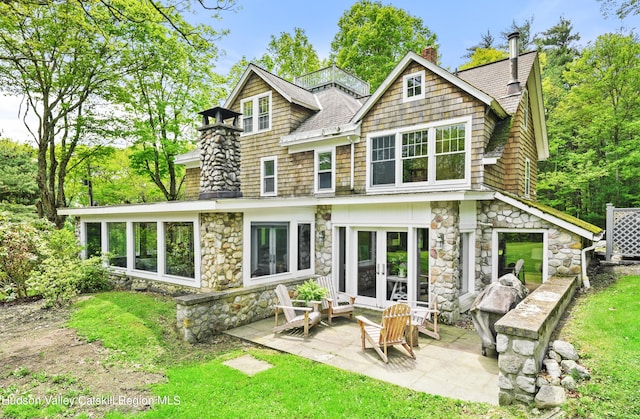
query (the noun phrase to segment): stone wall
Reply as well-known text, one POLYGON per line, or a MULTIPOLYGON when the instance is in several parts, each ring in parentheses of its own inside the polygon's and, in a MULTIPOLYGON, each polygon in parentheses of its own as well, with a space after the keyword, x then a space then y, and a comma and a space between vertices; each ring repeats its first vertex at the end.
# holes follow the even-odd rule
POLYGON ((438 307, 442 321, 449 324, 453 324, 460 318, 460 314, 458 281, 460 273, 459 264, 459 244, 460 236, 459 227, 458 202, 448 201, 450 202, 433 202, 431 209, 432 213, 431 232, 430 279, 434 295, 438 297, 438 307), (438 249, 439 237, 443 239, 442 246, 438 249))
POLYGON ((151 292, 173 296, 179 296, 193 293, 197 288, 175 284, 149 279, 141 278, 118 272, 110 272, 109 277, 115 288, 119 290, 126 290, 146 292, 151 292))
POLYGON ((315 248, 315 272, 319 275, 328 275, 331 273, 332 263, 332 239, 331 216, 331 206, 327 205, 321 205, 317 207, 315 226, 316 231, 315 248), (320 236, 325 236, 323 241, 320 236))
POLYGON ((201 244, 202 248, 201 277, 201 287, 205 289, 220 290, 231 288, 239 288, 243 286, 242 256, 243 248, 242 234, 243 222, 243 213, 209 213, 200 215, 201 227, 201 244))
POLYGON ((482 288, 491 282, 494 268, 492 256, 492 252, 498 249, 492 249, 492 237, 493 229, 502 228, 515 230, 520 229, 547 231, 548 246, 547 251, 548 276, 577 276, 581 281, 581 259, 582 241, 579 235, 572 233, 531 214, 498 200, 483 202, 478 202, 478 221, 476 251, 477 258, 476 267, 477 287, 482 288))
POLYGON ((553 332, 575 292, 577 281, 575 277, 552 277, 526 297, 521 303, 495 323, 496 336, 496 349, 498 356, 499 374, 498 378, 499 396, 499 405, 506 405, 517 403, 529 404, 533 402, 538 391, 537 380, 553 332))
MULTIPOLYGON (((177 306, 177 328, 185 340, 191 343, 202 342, 223 331, 244 325, 273 316, 275 312, 274 306, 279 303, 274 291, 277 284, 266 284, 223 291, 180 296, 175 299, 177 306)), ((293 289, 303 280, 292 280, 283 282, 289 289, 293 289)))

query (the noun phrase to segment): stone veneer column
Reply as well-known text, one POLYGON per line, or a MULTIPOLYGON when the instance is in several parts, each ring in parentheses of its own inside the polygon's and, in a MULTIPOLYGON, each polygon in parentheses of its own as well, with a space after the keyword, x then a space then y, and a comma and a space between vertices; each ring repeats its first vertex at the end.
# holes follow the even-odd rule
POLYGON ((332 236, 331 213, 331 206, 327 205, 321 205, 317 207, 315 226, 316 231, 315 248, 315 273, 319 275, 327 275, 331 273, 332 267, 332 236), (324 241, 319 237, 323 234, 324 236, 324 241))
POLYGON ((451 324, 459 320, 460 316, 458 280, 459 276, 459 239, 460 241, 458 206, 456 202, 434 202, 431 209, 432 213, 431 231, 432 235, 430 239, 431 244, 430 259, 430 279, 434 293, 438 299, 438 308, 445 323, 451 324), (439 237, 443 237, 442 246, 438 249, 439 237))
POLYGON ((204 126, 198 129, 201 133, 200 144, 201 154, 200 199, 225 198, 241 197, 240 170, 240 159, 241 161, 239 138, 240 128, 222 123, 217 123, 204 126))
POLYGON ((201 215, 201 234, 202 252, 201 275, 201 287, 219 291, 231 288, 239 288, 243 286, 242 255, 243 248, 242 241, 243 213, 210 213, 201 215))

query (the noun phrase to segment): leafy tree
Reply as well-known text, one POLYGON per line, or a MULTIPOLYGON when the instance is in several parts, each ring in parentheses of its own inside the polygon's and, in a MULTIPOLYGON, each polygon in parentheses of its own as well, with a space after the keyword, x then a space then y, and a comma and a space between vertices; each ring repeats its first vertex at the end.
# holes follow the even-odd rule
POLYGON ((640 14, 640 2, 637 0, 629 0, 625 1, 617 0, 597 0, 602 2, 601 9, 602 13, 607 16, 613 13, 618 16, 619 19, 623 19, 630 15, 636 15, 640 14))
POLYGON ((611 202, 618 206, 636 206, 640 204, 640 186, 637 181, 637 171, 640 164, 640 155, 637 144, 640 133, 640 97, 638 89, 640 85, 640 43, 635 35, 606 34, 599 37, 594 45, 583 50, 582 56, 570 63, 564 76, 571 90, 560 100, 554 112, 549 115, 548 127, 552 157, 542 167, 538 185, 539 199, 567 212, 604 227, 605 203, 611 202))
POLYGON ((40 259, 46 248, 41 236, 41 231, 29 223, 15 223, 0 221, 0 294, 11 297, 23 298, 28 296, 28 287, 27 282, 31 274, 39 265, 40 259))
POLYGON ((35 155, 35 150, 27 145, 17 143, 7 139, 0 139, 0 166, 2 169, 0 172, 0 202, 27 205, 31 205, 35 204, 38 194, 38 188, 35 180, 37 171, 37 161, 35 155))
POLYGON ((61 228, 65 219, 57 214, 57 208, 67 205, 64 186, 70 161, 79 144, 99 142, 119 133, 111 131, 115 112, 104 112, 113 99, 114 89, 123 79, 144 68, 158 56, 158 51, 151 48, 160 44, 159 39, 174 31, 192 44, 206 38, 206 34, 184 21, 178 11, 188 10, 189 0, 170 0, 165 4, 152 0, 103 0, 98 2, 81 0, 45 1, 0 1, 0 25, 3 29, 0 39, 0 88, 8 93, 25 97, 26 109, 25 114, 34 114, 36 126, 27 126, 37 145, 38 171, 36 179, 40 193, 39 212, 61 228))
POLYGON ((507 58, 509 55, 506 51, 494 49, 477 48, 470 57, 470 61, 460 66, 459 69, 462 70, 497 61, 507 58))
POLYGON ((309 73, 320 68, 320 62, 317 53, 309 41, 303 29, 295 27, 293 36, 288 33, 282 32, 278 38, 272 35, 268 46, 267 53, 261 60, 263 62, 271 61, 271 68, 268 69, 286 80, 293 81, 294 77, 309 73))
POLYGON ((376 89, 402 57, 409 51, 419 52, 427 46, 437 47, 435 34, 428 29, 420 18, 412 16, 402 9, 389 5, 382 5, 380 1, 360 0, 352 5, 339 20, 338 25, 339 29, 331 44, 331 57, 338 66, 353 73, 371 84, 372 90, 376 89))
POLYGON ((565 66, 579 56, 579 50, 575 43, 581 39, 579 33, 573 33, 573 26, 570 20, 560 17, 559 22, 555 25, 535 37, 534 41, 539 50, 546 52, 546 62, 543 77, 551 77, 556 84, 565 84, 562 76, 565 66))
POLYGON ((472 59, 473 56, 478 49, 491 50, 495 49, 494 43, 495 39, 488 29, 486 34, 482 34, 480 43, 473 46, 467 48, 467 53, 462 57, 465 58, 472 59))
POLYGON ((520 34, 519 39, 519 53, 523 53, 529 51, 533 44, 533 40, 531 32, 531 26, 534 20, 533 15, 531 18, 527 19, 520 25, 514 20, 509 28, 501 33, 502 39, 505 41, 501 44, 501 48, 507 51, 509 50, 508 39, 508 35, 514 32, 518 32, 520 34))

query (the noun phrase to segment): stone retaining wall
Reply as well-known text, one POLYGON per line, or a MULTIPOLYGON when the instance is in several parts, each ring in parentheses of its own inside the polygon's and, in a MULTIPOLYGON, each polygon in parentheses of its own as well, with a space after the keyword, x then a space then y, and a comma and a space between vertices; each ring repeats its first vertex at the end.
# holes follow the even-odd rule
MULTIPOLYGON (((177 305, 177 326, 180 333, 186 341, 192 343, 205 341, 213 336, 226 330, 244 325, 273 316, 275 312, 274 306, 279 302, 274 290, 277 284, 259 285, 206 293, 185 295, 175 298, 177 305)), ((304 281, 299 279, 282 282, 291 290, 304 281)))
POLYGON ((570 301, 574 294, 578 282, 576 277, 552 277, 535 290, 521 302, 518 306, 496 322, 495 329, 497 333, 496 348, 498 355, 499 374, 498 381, 500 405, 508 405, 514 403, 521 403, 528 404, 533 402, 538 390, 536 380, 548 348, 551 336, 570 301))

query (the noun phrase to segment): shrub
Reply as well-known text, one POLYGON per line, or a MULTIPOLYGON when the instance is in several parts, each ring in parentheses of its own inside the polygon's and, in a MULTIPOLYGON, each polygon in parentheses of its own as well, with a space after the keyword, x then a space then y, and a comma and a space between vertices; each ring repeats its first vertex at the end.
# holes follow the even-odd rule
POLYGON ((42 239, 41 231, 30 224, 26 223, 20 223, 0 222, 0 288, 4 294, 9 296, 14 295, 18 298, 23 298, 28 296, 28 289, 27 282, 32 272, 38 267, 41 256, 46 250, 45 244, 42 239))
POLYGON ((76 290, 80 293, 87 293, 105 291, 112 289, 112 283, 110 279, 108 269, 104 266, 102 257, 92 257, 81 262, 79 267, 80 271, 80 275, 76 290))
POLYGON ((297 297, 299 299, 307 301, 320 301, 327 295, 328 291, 327 289, 321 286, 313 280, 310 279, 302 284, 296 287, 297 297))
POLYGON ((33 272, 28 282, 29 287, 37 294, 42 296, 45 300, 45 307, 58 307, 68 304, 78 293, 78 287, 81 277, 81 261, 78 259, 65 259, 53 257, 49 257, 42 262, 41 269, 33 272))

